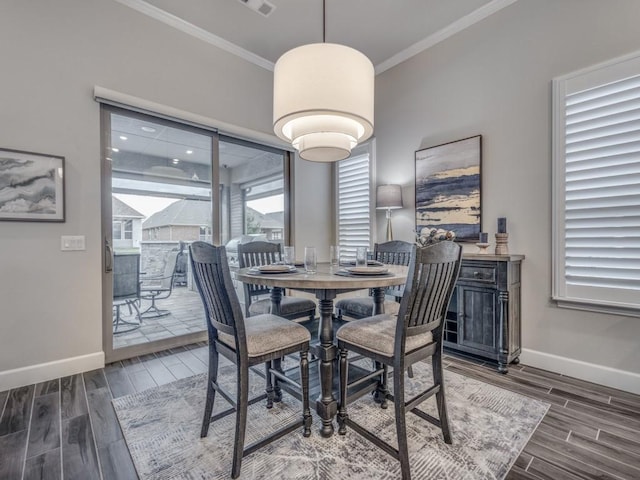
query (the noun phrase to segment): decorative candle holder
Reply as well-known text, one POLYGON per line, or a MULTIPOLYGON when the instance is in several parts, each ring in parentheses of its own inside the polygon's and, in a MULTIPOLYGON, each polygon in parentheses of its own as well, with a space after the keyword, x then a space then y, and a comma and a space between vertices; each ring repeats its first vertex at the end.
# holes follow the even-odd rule
POLYGON ((508 233, 496 233, 495 236, 496 240, 495 255, 508 255, 508 233))
POLYGON ((478 254, 488 254, 488 248, 490 245, 490 243, 486 243, 478 242, 480 243, 476 243, 476 245, 478 248, 478 254))

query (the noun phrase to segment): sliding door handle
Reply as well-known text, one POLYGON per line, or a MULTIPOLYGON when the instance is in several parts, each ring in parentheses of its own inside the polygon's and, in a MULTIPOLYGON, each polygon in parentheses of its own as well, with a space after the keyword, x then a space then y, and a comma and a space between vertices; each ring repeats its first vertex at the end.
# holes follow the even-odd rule
POLYGON ((113 249, 109 239, 105 237, 105 247, 104 254, 105 256, 104 261, 105 269, 105 273, 109 273, 113 271, 113 249))

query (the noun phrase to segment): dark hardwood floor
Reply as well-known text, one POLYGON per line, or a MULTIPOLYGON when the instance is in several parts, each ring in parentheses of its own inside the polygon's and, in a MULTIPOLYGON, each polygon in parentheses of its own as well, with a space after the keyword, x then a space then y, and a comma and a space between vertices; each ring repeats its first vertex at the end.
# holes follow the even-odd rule
MULTIPOLYGON (((136 473, 111 403, 111 399, 207 371, 207 345, 199 344, 111 364, 102 369, 0 393, 0 480, 26 479, 137 479, 136 473)), ((640 479, 640 396, 521 365, 512 366, 507 375, 496 373, 495 366, 470 359, 447 355, 446 369, 550 403, 550 409, 507 476, 508 480, 640 479)))

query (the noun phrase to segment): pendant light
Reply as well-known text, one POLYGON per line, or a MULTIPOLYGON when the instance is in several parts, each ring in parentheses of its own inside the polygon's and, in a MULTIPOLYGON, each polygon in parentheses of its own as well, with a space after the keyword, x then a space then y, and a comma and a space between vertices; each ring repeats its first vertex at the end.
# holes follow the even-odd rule
POLYGON ((292 49, 281 56, 276 63, 274 71, 274 93, 273 116, 275 135, 292 144, 302 159, 318 162, 333 162, 347 158, 357 144, 366 140, 373 134, 374 122, 374 68, 371 62, 364 54, 350 47, 325 42, 325 27, 326 19, 325 0, 323 0, 323 43, 309 44, 292 49))

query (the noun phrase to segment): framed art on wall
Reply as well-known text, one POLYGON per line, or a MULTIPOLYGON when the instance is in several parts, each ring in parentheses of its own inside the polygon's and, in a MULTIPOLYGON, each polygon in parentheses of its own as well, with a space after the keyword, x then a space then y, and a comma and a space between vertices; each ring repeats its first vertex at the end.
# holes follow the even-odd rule
POLYGON ((423 228, 436 228, 455 232, 457 241, 477 241, 481 228, 481 135, 419 150, 415 152, 416 186, 416 231, 418 235, 423 228))
POLYGON ((65 222, 64 187, 64 157, 0 148, 0 221, 32 221, 65 222))

